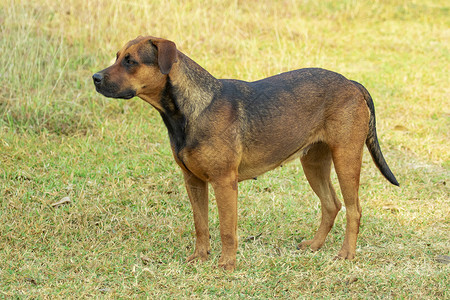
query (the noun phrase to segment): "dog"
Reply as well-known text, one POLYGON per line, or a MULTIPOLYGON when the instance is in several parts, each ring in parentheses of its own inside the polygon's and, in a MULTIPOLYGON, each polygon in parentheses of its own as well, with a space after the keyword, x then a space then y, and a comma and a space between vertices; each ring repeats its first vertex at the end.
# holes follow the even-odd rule
POLYGON ((230 79, 217 79, 177 49, 174 42, 161 38, 140 36, 126 44, 117 54, 115 64, 93 75, 93 81, 97 91, 107 97, 123 99, 129 99, 136 96, 147 102, 159 112, 167 128, 174 158, 182 171, 187 192, 192 206, 196 235, 195 250, 186 261, 206 260, 211 249, 208 222, 208 183, 212 186, 215 194, 219 215, 222 250, 218 265, 226 270, 235 270, 238 241, 237 234, 237 210, 238 182, 254 178, 291 160, 299 158, 310 186, 320 199, 322 217, 318 230, 312 239, 303 241, 297 247, 301 249, 318 250, 323 244, 342 205, 338 199, 330 179, 331 164, 334 164, 346 209, 346 228, 344 242, 336 258, 354 259, 361 216, 361 210, 358 193, 364 143, 367 146, 375 164, 387 180, 395 185, 399 184, 385 161, 377 139, 374 104, 368 91, 360 84, 334 72, 318 68, 308 68, 291 71, 253 82, 230 79))

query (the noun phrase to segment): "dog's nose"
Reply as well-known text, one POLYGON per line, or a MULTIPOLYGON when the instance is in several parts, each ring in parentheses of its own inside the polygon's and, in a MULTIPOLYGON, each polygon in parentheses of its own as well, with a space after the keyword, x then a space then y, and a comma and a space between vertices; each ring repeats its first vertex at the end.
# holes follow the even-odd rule
POLYGON ((92 77, 95 85, 97 85, 101 84, 101 81, 102 83, 104 76, 103 78, 103 74, 99 73, 95 73, 92 77))

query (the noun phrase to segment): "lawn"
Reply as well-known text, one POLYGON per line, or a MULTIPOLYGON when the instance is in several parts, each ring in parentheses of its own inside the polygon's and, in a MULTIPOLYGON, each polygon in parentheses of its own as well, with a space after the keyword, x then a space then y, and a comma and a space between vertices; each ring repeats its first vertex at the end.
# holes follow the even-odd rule
POLYGON ((450 299, 450 185, 450 79, 450 5, 444 0, 396 1, 293 1, 226 1, 48 0, 4 0, 0 5, 0 298, 226 298, 393 298, 450 299), (174 41, 179 49, 219 78, 234 78, 251 81, 301 67, 320 67, 332 70, 361 83, 370 91, 375 103, 380 144, 387 161, 400 183, 400 187, 391 186, 377 170, 366 150, 363 161, 360 192, 363 215, 357 248, 357 258, 352 261, 332 260, 342 244, 346 214, 341 210, 324 246, 319 252, 299 251, 295 246, 303 239, 312 237, 320 222, 320 204, 305 179, 298 160, 250 181, 240 183, 238 224, 239 244, 237 270, 229 274, 216 267, 220 253, 219 223, 214 194, 210 198, 210 221, 212 252, 208 262, 188 264, 184 260, 193 250, 195 234, 191 210, 180 171, 172 157, 166 129, 158 113, 138 97, 129 101, 108 99, 95 92, 91 75, 110 65, 121 46, 138 35, 160 36, 174 41))

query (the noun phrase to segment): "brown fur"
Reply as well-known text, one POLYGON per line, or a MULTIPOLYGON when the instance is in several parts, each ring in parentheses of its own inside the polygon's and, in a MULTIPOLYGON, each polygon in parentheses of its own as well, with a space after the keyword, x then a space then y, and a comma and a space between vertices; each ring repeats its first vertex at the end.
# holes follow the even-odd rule
POLYGON ((358 193, 363 147, 366 142, 376 164, 386 178, 394 184, 399 185, 382 156, 376 135, 375 116, 372 100, 366 89, 358 83, 351 81, 336 73, 321 69, 303 69, 285 73, 254 82, 217 79, 178 50, 173 42, 155 37, 137 37, 118 52, 116 63, 93 76, 97 91, 108 97, 129 99, 137 95, 159 111, 168 129, 174 158, 183 171, 186 188, 192 205, 197 239, 194 253, 187 260, 206 260, 210 250, 208 222, 208 182, 213 186, 219 212, 222 254, 218 265, 232 271, 236 266, 237 236, 237 206, 238 182, 255 177, 295 158, 300 158, 307 180, 322 203, 322 219, 318 230, 312 239, 300 243, 299 248, 317 250, 322 246, 342 205, 338 199, 330 180, 331 163, 334 163, 346 208, 347 226, 343 245, 337 256, 346 259, 354 259, 361 215, 358 193))

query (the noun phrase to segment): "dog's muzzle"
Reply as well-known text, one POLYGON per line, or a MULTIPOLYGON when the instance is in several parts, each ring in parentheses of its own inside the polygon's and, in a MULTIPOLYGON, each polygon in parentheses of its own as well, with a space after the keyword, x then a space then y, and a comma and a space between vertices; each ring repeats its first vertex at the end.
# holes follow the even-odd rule
POLYGON ((115 83, 110 81, 102 72, 97 72, 92 77, 93 81, 96 88, 96 91, 107 97, 111 98, 130 99, 136 96, 136 91, 132 89, 127 89, 120 91, 119 86, 115 83))

